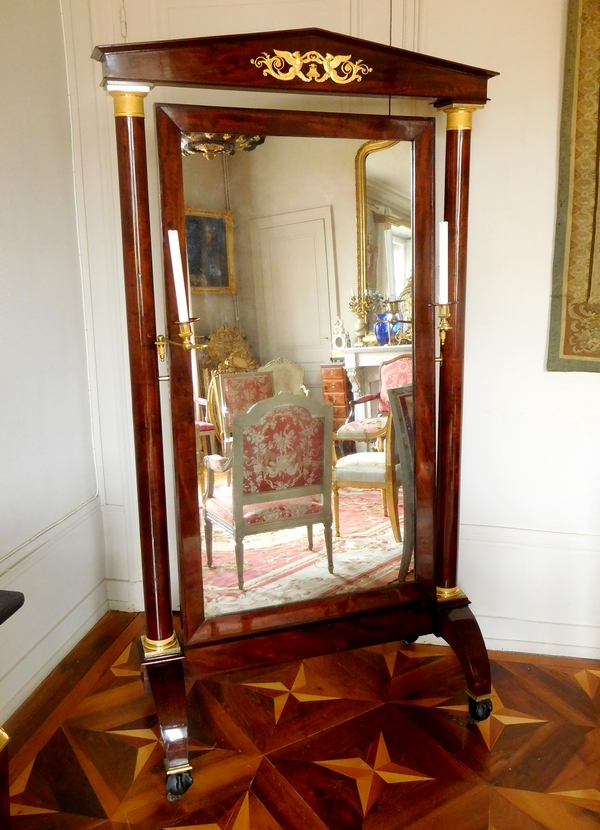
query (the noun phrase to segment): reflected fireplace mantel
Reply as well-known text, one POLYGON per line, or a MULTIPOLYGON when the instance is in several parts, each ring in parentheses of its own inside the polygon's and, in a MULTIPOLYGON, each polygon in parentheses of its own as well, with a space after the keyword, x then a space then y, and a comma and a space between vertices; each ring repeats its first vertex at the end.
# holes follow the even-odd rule
POLYGON ((378 367, 384 362, 400 355, 412 353, 412 344, 405 344, 401 345, 394 345, 359 347, 350 347, 339 350, 339 354, 343 356, 344 365, 352 386, 352 389, 355 399, 369 393, 369 383, 378 379, 378 367), (374 367, 377 371, 373 372, 374 367))

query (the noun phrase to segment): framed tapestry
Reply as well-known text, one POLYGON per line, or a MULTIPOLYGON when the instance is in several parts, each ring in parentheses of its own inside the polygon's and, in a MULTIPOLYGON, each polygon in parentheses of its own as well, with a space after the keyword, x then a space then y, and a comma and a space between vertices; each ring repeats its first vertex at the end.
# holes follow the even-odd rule
POLYGON ((551 371, 600 371, 600 174, 599 169, 600 149, 599 110, 600 88, 600 3, 596 0, 569 0, 560 143, 557 216, 554 257, 550 331, 547 368, 551 371))
POLYGON ((185 207, 186 243, 191 293, 237 294, 234 261, 233 228, 233 215, 231 211, 202 211, 185 207))

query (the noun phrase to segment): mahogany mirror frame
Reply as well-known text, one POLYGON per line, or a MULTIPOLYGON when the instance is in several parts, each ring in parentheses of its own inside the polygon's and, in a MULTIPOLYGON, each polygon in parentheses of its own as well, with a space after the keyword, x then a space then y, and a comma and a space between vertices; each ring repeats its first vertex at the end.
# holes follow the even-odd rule
POLYGON ((141 642, 142 665, 154 697, 166 754, 167 790, 171 799, 180 796, 192 783, 188 752, 185 680, 250 665, 265 664, 395 640, 413 641, 420 635, 433 633, 444 638, 457 654, 464 671, 471 715, 480 721, 491 714, 491 681, 486 647, 466 596, 456 584, 467 228, 471 114, 487 102, 487 82, 495 73, 317 29, 303 29, 254 34, 96 47, 92 56, 103 63, 104 83, 114 99, 141 543, 146 632, 141 642), (449 226, 449 306, 452 321, 443 346, 439 378, 436 469, 435 390, 434 222, 434 119, 367 116, 307 112, 156 105, 161 180, 177 183, 161 190, 168 338, 177 342, 179 330, 166 233, 175 227, 184 241, 180 131, 205 130, 208 116, 220 131, 247 132, 237 128, 251 117, 257 132, 287 135, 336 135, 363 138, 396 138, 413 141, 415 177, 415 273, 416 501, 416 575, 413 583, 205 620, 202 604, 201 555, 190 359, 185 349, 170 347, 170 373, 174 404, 173 432, 176 482, 176 514, 180 570, 184 650, 175 631, 170 596, 164 468, 157 360, 143 97, 154 84, 336 95, 422 97, 447 112, 444 217, 449 226), (330 74, 314 85, 301 67, 312 61, 318 74, 328 71, 324 56, 351 55, 340 71, 355 75, 342 85, 330 74), (258 68, 276 49, 305 62, 286 73, 258 68))
POLYGON ((197 480, 190 364, 190 355, 181 349, 171 349, 171 401, 181 541, 180 576, 184 638, 187 645, 218 641, 331 619, 398 605, 434 592, 433 514, 435 498, 435 427, 432 414, 435 410, 434 310, 433 301, 434 237, 433 209, 434 179, 434 119, 420 118, 350 115, 299 111, 230 108, 156 104, 156 115, 166 295, 170 340, 178 338, 177 311, 167 232, 178 229, 180 241, 185 237, 181 133, 206 132, 275 136, 353 138, 367 141, 375 137, 412 142, 414 161, 414 233, 419 242, 415 249, 415 343, 414 347, 415 401, 415 459, 420 473, 416 485, 416 582, 205 619, 202 604, 202 574, 200 549, 193 543, 200 537, 198 492, 188 484, 197 480))

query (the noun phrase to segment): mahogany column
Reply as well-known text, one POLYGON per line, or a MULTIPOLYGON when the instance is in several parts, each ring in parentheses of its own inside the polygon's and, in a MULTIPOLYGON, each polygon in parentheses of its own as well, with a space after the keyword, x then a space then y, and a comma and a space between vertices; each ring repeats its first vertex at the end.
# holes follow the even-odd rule
POLYGON ((438 464, 436 526, 436 595, 438 606, 436 633, 445 639, 457 655, 466 677, 470 716, 478 721, 486 719, 492 711, 490 665, 484 640, 476 620, 467 604, 468 600, 457 585, 457 564, 459 525, 460 478, 466 277, 469 170, 472 120, 472 112, 481 106, 455 104, 443 107, 447 118, 444 219, 448 222, 448 268, 450 323, 442 349, 439 392, 438 464))
POLYGON ((184 793, 192 783, 191 767, 188 761, 188 733, 182 648, 174 631, 171 605, 164 466, 156 344, 157 340, 151 255, 150 223, 143 100, 148 91, 115 89, 109 84, 108 90, 114 99, 119 177, 124 269, 130 362, 144 597, 147 635, 141 638, 143 671, 153 695, 165 751, 168 799, 174 800, 184 793))
POLYGON ((436 583, 438 600, 454 599, 462 595, 457 586, 457 560, 459 524, 460 475, 464 344, 469 173, 472 120, 472 112, 481 106, 456 103, 443 108, 447 116, 444 219, 448 222, 449 249, 448 254, 448 274, 451 329, 447 333, 442 349, 442 361, 440 371, 439 402, 437 513, 437 530, 436 583))
POLYGON ((123 254, 132 396, 134 434, 146 628, 146 636, 142 641, 147 656, 178 652, 180 648, 173 627, 171 603, 163 451, 156 345, 156 330, 151 251, 145 132, 144 98, 151 87, 122 89, 112 84, 107 87, 114 101, 119 177, 123 254))

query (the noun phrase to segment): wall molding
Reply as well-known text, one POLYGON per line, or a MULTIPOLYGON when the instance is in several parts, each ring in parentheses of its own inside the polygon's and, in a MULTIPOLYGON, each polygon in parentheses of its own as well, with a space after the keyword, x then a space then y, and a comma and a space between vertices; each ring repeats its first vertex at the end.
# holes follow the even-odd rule
POLYGON ((593 535, 462 524, 460 535, 459 573, 458 582, 472 602, 472 609, 479 622, 489 649, 594 658, 600 658, 600 606, 597 601, 597 586, 600 582, 600 536, 593 535))
POLYGON ((62 538, 71 533, 75 528, 89 520, 91 516, 100 512, 100 497, 96 494, 95 496, 38 533, 34 536, 8 553, 0 559, 0 580, 10 575, 10 579, 14 578, 13 570, 22 567, 28 567, 38 559, 47 555, 48 547, 55 544, 62 538))
POLYGON ((104 568, 102 516, 97 507, 80 512, 78 519, 54 534, 28 556, 17 563, 0 581, 2 588, 20 591, 25 595, 25 605, 2 626, 3 641, 0 686, 0 723, 19 706, 68 652, 108 610, 104 568))
MULTIPOLYGON (((103 585, 99 585, 74 608, 25 654, 21 660, 10 668, 0 680, 0 699, 2 703, 0 710, 0 723, 4 723, 16 710, 39 686, 47 676, 109 610, 103 585)), ((18 623, 19 614, 27 612, 25 608, 14 617, 18 623)))
POLYGON ((390 0, 391 27, 391 45, 408 50, 420 52, 421 48, 420 26, 421 18, 420 0, 390 0))

